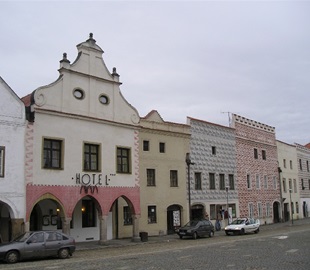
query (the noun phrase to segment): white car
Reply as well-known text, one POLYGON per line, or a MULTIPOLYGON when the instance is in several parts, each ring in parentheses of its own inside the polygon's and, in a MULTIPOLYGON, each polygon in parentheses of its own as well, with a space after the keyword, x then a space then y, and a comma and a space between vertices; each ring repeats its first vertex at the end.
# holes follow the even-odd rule
POLYGON ((260 223, 259 219, 247 218, 238 218, 235 220, 229 225, 225 227, 225 231, 226 235, 229 235, 230 233, 242 235, 246 233, 252 232, 257 233, 259 232, 260 223))

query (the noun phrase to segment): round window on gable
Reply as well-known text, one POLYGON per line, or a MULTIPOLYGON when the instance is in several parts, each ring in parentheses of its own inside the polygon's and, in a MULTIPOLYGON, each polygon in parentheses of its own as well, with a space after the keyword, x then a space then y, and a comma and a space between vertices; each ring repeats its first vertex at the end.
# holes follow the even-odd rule
POLYGON ((85 95, 83 90, 79 89, 75 89, 73 92, 73 94, 75 98, 80 100, 84 98, 85 95))
POLYGON ((100 95, 99 98, 100 103, 105 104, 103 105, 107 105, 109 102, 109 98, 105 95, 100 95))

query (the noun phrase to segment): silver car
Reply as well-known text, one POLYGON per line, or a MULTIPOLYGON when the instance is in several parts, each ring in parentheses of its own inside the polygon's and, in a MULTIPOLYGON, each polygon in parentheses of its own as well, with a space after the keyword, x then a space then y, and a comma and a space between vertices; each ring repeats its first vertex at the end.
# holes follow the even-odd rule
POLYGON ((239 234, 243 234, 251 232, 257 233, 259 232, 260 222, 258 219, 248 218, 238 218, 235 220, 229 225, 225 227, 225 231, 226 235, 230 235, 228 234, 233 233, 234 235, 239 234))
POLYGON ((0 244, 0 260, 4 261, 8 263, 15 263, 22 260, 29 259, 40 258, 44 258, 56 256, 63 259, 67 258, 72 255, 76 247, 74 238, 72 237, 56 231, 37 231, 33 232, 27 232, 17 238, 11 242, 4 244, 0 244))

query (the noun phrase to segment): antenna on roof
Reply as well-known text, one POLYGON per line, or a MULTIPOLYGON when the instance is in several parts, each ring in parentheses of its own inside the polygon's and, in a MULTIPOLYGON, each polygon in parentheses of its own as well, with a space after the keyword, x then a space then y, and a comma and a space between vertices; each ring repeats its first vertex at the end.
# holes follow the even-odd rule
POLYGON ((229 127, 231 127, 231 114, 233 113, 229 112, 222 112, 220 113, 224 113, 228 115, 229 127))

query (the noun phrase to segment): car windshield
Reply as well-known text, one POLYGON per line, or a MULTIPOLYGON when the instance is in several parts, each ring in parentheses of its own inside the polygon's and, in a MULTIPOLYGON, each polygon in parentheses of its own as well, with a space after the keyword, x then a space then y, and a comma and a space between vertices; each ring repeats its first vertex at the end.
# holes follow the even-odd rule
POLYGON ((245 220, 241 219, 237 219, 235 220, 230 224, 232 225, 236 225, 243 224, 245 220))
POLYGON ((27 232, 14 239, 15 242, 24 242, 27 238, 28 240, 29 236, 33 233, 29 232, 27 232))
POLYGON ((188 227, 192 227, 197 225, 199 221, 197 220, 192 220, 194 221, 190 221, 184 226, 188 227))

